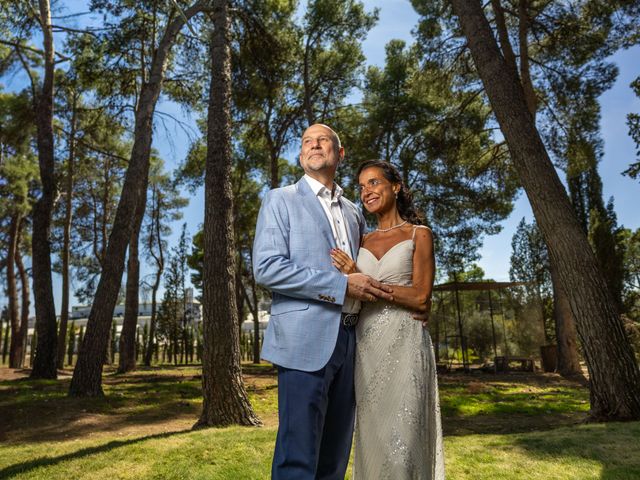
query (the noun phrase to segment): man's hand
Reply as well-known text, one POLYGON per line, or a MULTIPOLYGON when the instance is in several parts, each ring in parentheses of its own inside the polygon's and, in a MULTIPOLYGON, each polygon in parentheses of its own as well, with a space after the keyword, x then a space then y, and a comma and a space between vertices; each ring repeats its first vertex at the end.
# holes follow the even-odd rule
POLYGON ((424 310, 414 311, 411 316, 417 321, 421 321, 424 328, 427 328, 430 316, 431 304, 432 302, 430 297, 426 302, 424 310))
POLYGON ((348 284, 347 295, 354 298, 365 301, 376 301, 378 298, 390 301, 394 300, 391 294, 393 291, 390 286, 383 284, 364 274, 360 273, 355 273, 347 275, 348 284))

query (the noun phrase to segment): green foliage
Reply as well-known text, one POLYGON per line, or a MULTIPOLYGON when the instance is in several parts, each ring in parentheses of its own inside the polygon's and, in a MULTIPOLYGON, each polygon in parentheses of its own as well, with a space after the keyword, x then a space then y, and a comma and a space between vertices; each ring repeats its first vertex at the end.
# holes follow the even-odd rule
POLYGON ((528 298, 535 296, 540 301, 544 301, 553 295, 548 251, 542 235, 535 222, 528 224, 523 216, 512 238, 512 251, 510 259, 510 267, 509 274, 511 282, 525 282, 530 283, 522 289, 527 293, 528 298))
POLYGON ((309 0, 303 21, 302 82, 304 89, 303 103, 308 125, 315 122, 326 123, 336 115, 335 110, 343 105, 344 100, 357 83, 365 61, 361 47, 361 43, 378 20, 378 10, 369 13, 365 12, 363 3, 355 0, 344 1, 340 0, 309 0))
POLYGON ((187 294, 185 286, 186 282, 188 248, 186 227, 185 223, 178 245, 172 249, 164 276, 164 294, 158 315, 158 337, 164 341, 165 346, 168 350, 169 361, 173 360, 177 365, 179 352, 184 352, 185 345, 180 343, 188 326, 193 323, 190 312, 187 308, 187 294))
POLYGON ((155 263, 160 275, 164 266, 164 253, 167 249, 166 237, 171 234, 171 223, 181 219, 183 215, 181 211, 188 204, 189 200, 181 195, 177 184, 164 169, 164 163, 154 150, 151 159, 147 200, 147 206, 143 223, 141 240, 147 259, 155 263))
POLYGON ((618 226, 615 212, 613 206, 613 199, 610 199, 605 211, 592 209, 589 221, 589 238, 597 258, 600 268, 611 294, 619 308, 623 307, 622 300, 622 295, 625 276, 625 240, 624 229, 618 226))
MULTIPOLYGON (((555 338, 553 311, 554 294, 551 276, 549 254, 542 235, 535 221, 528 225, 523 217, 512 238, 512 249, 509 274, 511 282, 527 282, 526 286, 512 288, 514 301, 516 305, 517 318, 539 319, 545 327, 544 337, 550 339, 555 338)), ((527 345, 523 349, 531 352, 535 350, 540 339, 537 334, 536 322, 530 321, 528 327, 525 323, 522 327, 526 330, 518 335, 520 346, 527 345)))
POLYGON ((38 167, 36 158, 29 153, 28 155, 17 155, 6 158, 0 166, 0 219, 3 220, 15 214, 23 216, 29 213, 35 200, 33 196, 34 192, 34 186, 38 177, 38 167))
POLYGON ((342 170, 341 184, 346 184, 349 192, 357 181, 353 176, 358 164, 365 159, 380 158, 395 164, 403 174, 405 182, 413 192, 416 205, 434 231, 439 267, 445 272, 461 271, 463 265, 477 259, 483 235, 499 233, 499 222, 510 214, 517 186, 505 146, 493 141, 489 122, 490 110, 481 96, 461 84, 431 57, 424 58, 418 45, 408 47, 403 41, 393 40, 386 45, 386 63, 383 68, 369 67, 365 79, 365 91, 361 110, 347 109, 338 115, 338 128, 344 133, 348 166, 342 170))
MULTIPOLYGON (((234 206, 233 210, 234 220, 235 243, 240 261, 238 265, 243 279, 244 288, 251 289, 254 282, 251 267, 251 253, 260 203, 260 194, 262 190, 262 185, 255 177, 250 158, 238 155, 235 159, 234 165, 231 175, 232 189, 234 193, 234 206)), ((204 254, 203 249, 203 231, 202 229, 194 235, 192 240, 193 244, 191 252, 187 259, 187 264, 192 271, 191 280, 197 290, 202 291, 202 281, 204 254)), ((191 151, 187 169, 196 172, 204 168, 204 150, 199 148, 191 151)), ((197 178, 186 173, 188 170, 182 169, 182 173, 192 179, 197 178)))
MULTIPOLYGON (((624 242, 624 265, 625 269, 623 293, 623 310, 630 319, 640 324, 640 228, 633 231, 626 229, 622 231, 624 242)), ((637 343, 636 353, 640 354, 640 342, 637 343)))
MULTIPOLYGON (((76 283, 75 295, 81 303, 91 304, 105 257, 108 239, 112 227, 128 161, 128 153, 130 146, 125 140, 126 130, 118 117, 110 115, 98 106, 84 103, 80 95, 76 106, 81 110, 76 119, 77 133, 74 161, 73 202, 73 225, 71 241, 71 263, 76 283)), ((58 228, 61 226, 64 213, 63 202, 59 202, 55 215, 58 228)), ((61 236, 60 229, 56 235, 61 236)))
MULTIPOLYGON (((161 2, 145 1, 135 2, 115 0, 93 0, 90 5, 91 12, 102 17, 102 28, 98 29, 90 34, 77 34, 68 38, 69 48, 75 52, 73 67, 78 71, 80 80, 85 85, 92 85, 98 97, 109 104, 112 109, 122 111, 122 107, 128 103, 134 104, 141 91, 143 83, 150 78, 152 61, 167 25, 178 15, 173 2, 161 2)), ((201 50, 197 48, 198 38, 195 43, 188 41, 188 36, 178 35, 177 46, 186 48, 178 52, 177 48, 170 54, 166 68, 167 86, 164 93, 178 100, 191 99, 200 92, 201 83, 194 82, 193 75, 185 75, 185 70, 180 68, 180 59, 186 56, 189 61, 194 58, 189 49, 201 50)), ((193 3, 179 0, 178 3, 183 10, 193 3)), ((199 61, 190 63, 190 72, 197 68, 199 61)))
POLYGON ((29 213, 34 202, 35 190, 38 186, 39 176, 37 158, 31 146, 35 135, 35 127, 28 97, 24 94, 8 94, 0 91, 0 222, 3 223, 14 214, 24 216, 29 213))
MULTIPOLYGON (((629 168, 623 173, 635 179, 640 175, 640 114, 634 113, 629 113, 627 116, 627 124, 629 129, 629 133, 636 145, 636 154, 639 158, 639 160, 631 164, 629 168)), ((640 97, 640 77, 638 77, 630 85, 637 97, 640 97)))
MULTIPOLYGON (((6 328, 5 326, 2 344, 2 364, 6 363, 6 357, 8 356, 9 352, 10 325, 7 316, 6 328)), ((0 322, 0 329, 1 327, 4 322, 0 322)), ((7 310, 3 309, 3 313, 7 310)))

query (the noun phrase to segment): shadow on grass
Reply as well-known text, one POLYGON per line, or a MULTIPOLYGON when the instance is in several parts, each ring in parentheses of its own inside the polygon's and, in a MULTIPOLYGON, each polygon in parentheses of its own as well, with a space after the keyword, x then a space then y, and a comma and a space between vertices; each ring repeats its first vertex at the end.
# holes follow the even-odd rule
POLYGON ((118 440, 110 441, 104 444, 93 447, 84 448, 74 452, 54 457, 42 457, 9 466, 0 470, 0 479, 5 478, 11 478, 18 474, 22 474, 41 467, 45 467, 54 466, 62 462, 70 460, 81 459, 92 455, 111 451, 115 449, 142 442, 147 440, 168 438, 179 434, 191 432, 191 428, 179 431, 155 434, 127 440, 118 440))
POLYGON ((640 478, 640 422, 614 422, 610 423, 589 424, 570 429, 565 428, 556 430, 552 435, 520 435, 514 437, 514 445, 529 452, 534 458, 546 459, 553 463, 560 457, 574 457, 596 462, 602 465, 601 480, 634 480, 640 478))
POLYGON ((470 434, 499 434, 543 431, 584 422, 588 412, 588 390, 578 381, 568 380, 556 375, 541 374, 495 375, 452 375, 441 375, 439 379, 441 408, 443 417, 444 436, 458 436, 470 434))
MULTIPOLYGON (((7 420, 0 423, 0 442, 13 443, 76 439, 91 433, 127 430, 132 434, 154 433, 169 423, 172 430, 179 429, 197 419, 201 403, 201 380, 198 368, 191 366, 181 367, 163 366, 147 368, 121 375, 106 372, 103 382, 106 396, 95 398, 68 398, 67 393, 70 377, 66 372, 58 381, 36 381, 16 379, 0 381, 0 417, 7 420)), ((444 432, 447 437, 471 434, 500 434, 542 431, 581 423, 586 419, 588 408, 588 391, 582 384, 551 374, 462 375, 450 374, 439 377, 444 432)), ((268 425, 277 425, 277 380, 272 366, 244 364, 247 389, 258 412, 268 425)))
MULTIPOLYGON (((31 443, 76 439, 98 432, 113 432, 127 430, 132 434, 155 433, 161 428, 175 430, 194 423, 201 411, 201 380, 193 368, 186 375, 178 369, 172 370, 148 369, 124 375, 106 374, 103 380, 105 396, 87 398, 67 397, 70 378, 62 376, 60 380, 37 380, 17 379, 0 381, 0 390, 0 441, 6 444, 31 443)), ((268 378, 253 378, 247 384, 248 393, 275 398, 275 381, 268 378)))

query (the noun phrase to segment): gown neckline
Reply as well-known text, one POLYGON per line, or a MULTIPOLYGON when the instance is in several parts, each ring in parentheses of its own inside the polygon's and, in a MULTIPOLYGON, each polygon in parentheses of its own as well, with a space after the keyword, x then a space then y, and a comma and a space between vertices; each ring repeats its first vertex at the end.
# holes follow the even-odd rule
POLYGON ((412 238, 404 240, 403 240, 395 244, 391 247, 379 258, 372 252, 366 248, 364 247, 360 247, 360 250, 363 250, 369 253, 378 263, 382 261, 388 253, 395 249, 398 246, 402 244, 410 241, 413 242, 412 238))

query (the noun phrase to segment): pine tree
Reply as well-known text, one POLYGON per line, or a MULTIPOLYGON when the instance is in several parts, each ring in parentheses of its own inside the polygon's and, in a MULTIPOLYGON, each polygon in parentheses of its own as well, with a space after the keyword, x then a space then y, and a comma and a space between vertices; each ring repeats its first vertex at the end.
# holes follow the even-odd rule
MULTIPOLYGON (((7 326, 5 327, 2 345, 2 363, 5 364, 6 362, 6 358, 9 352, 9 347, 10 327, 9 322, 7 322, 7 326)), ((1 329, 2 325, 0 322, 0 327, 1 329)))
POLYGON ((604 210, 596 209, 591 209, 589 220, 589 239, 598 260, 599 266, 611 294, 615 301, 619 311, 623 309, 622 299, 625 275, 625 246, 624 229, 618 226, 612 197, 604 210))
POLYGON ((203 306, 203 337, 204 341, 202 382, 203 386, 203 409, 195 427, 219 426, 233 424, 254 425, 261 424, 250 405, 241 372, 239 346, 235 280, 236 266, 233 226, 233 198, 231 184, 232 149, 231 126, 231 64, 230 5, 228 0, 213 0, 213 25, 210 38, 210 82, 207 127, 207 149, 205 184, 203 306))
POLYGON ((67 353, 67 363, 69 366, 73 365, 73 357, 75 352, 76 342, 76 332, 75 321, 73 321, 70 326, 68 334, 67 353))
POLYGON ((547 245, 552 264, 568 297, 589 370, 591 393, 591 414, 593 418, 604 420, 640 419, 640 372, 613 299, 599 270, 596 259, 554 168, 531 115, 521 81, 516 71, 509 66, 501 52, 481 4, 478 0, 451 0, 469 47, 473 60, 506 141, 521 182, 530 200, 535 217, 547 245))

